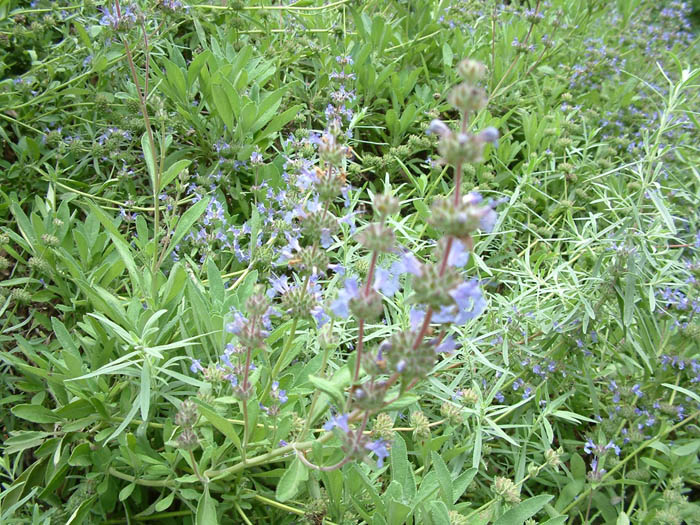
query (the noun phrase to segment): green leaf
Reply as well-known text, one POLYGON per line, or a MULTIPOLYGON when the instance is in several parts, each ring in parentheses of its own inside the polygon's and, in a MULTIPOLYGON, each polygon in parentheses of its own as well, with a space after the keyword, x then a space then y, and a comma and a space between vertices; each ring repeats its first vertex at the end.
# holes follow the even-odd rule
POLYGON ((295 497, 299 490, 300 484, 308 479, 308 471, 299 458, 295 458, 292 463, 282 476, 276 488, 276 499, 280 502, 285 502, 295 497))
POLYGON ((454 496, 454 499, 452 503, 456 503, 457 501, 464 493, 473 480, 478 470, 477 468, 471 468, 461 473, 452 484, 454 496))
POLYGON ((434 467, 437 474, 443 499, 447 505, 453 504, 453 492, 451 475, 442 457, 433 450, 431 453, 434 467))
POLYGON ((55 423, 61 419, 49 409, 43 406, 31 404, 19 404, 12 407, 11 411, 16 417, 35 423, 44 424, 55 423))
POLYGON ((570 466, 570 470, 574 480, 581 481, 586 479, 586 468, 585 463, 579 454, 574 453, 571 457, 570 466))
POLYGON ((168 278, 168 280, 162 289, 161 296, 161 304, 165 305, 183 293, 184 288, 187 275, 181 263, 180 262, 176 262, 171 269, 168 278))
POLYGON ((332 397, 339 406, 342 406, 344 403, 344 398, 343 393, 340 388, 327 379, 311 375, 309 375, 308 378, 311 383, 319 390, 327 394, 332 397))
MULTIPOLYGON (((236 129, 234 119, 234 112, 226 92, 225 87, 217 83, 212 86, 211 95, 213 99, 215 111, 227 127, 232 130, 236 129)), ((206 70, 202 69, 201 74, 206 70)))
POLYGON ((523 501, 515 507, 509 510, 497 519, 494 523, 494 525, 521 525, 528 519, 533 516, 538 512, 554 497, 550 495, 539 495, 523 501))
POLYGON ((385 407, 384 408, 385 411, 390 411, 401 410, 406 408, 412 405, 417 402, 420 398, 416 394, 410 393, 403 393, 400 398, 394 401, 385 407))
POLYGON ((121 489, 118 496, 119 501, 122 502, 129 498, 136 486, 135 482, 130 484, 121 489))
POLYGON ((150 405, 151 375, 151 367, 148 358, 145 358, 141 371, 140 383, 139 400, 142 421, 148 421, 148 417, 150 405))
POLYGON ((627 273, 625 281, 624 300, 623 322, 626 327, 629 327, 632 323, 634 319, 635 296, 636 288, 636 273, 635 260, 633 255, 628 256, 628 264, 627 273))
POLYGON ((672 449, 672 453, 678 456, 687 456, 695 453, 700 447, 700 440, 697 439, 690 442, 672 449))
POLYGON ((82 371, 82 360, 79 349, 63 323, 57 318, 53 317, 51 320, 53 331, 58 341, 64 349, 61 354, 71 375, 75 377, 81 375, 82 371))
POLYGON ((700 403, 700 395, 689 390, 685 388, 670 384, 666 383, 661 384, 668 388, 670 388, 684 394, 684 395, 688 396, 696 402, 700 403))
POLYGON ((130 274, 132 281, 141 289, 143 288, 141 284, 142 282, 140 273, 137 269, 135 261, 131 253, 130 245, 126 242, 110 217, 108 217, 102 209, 91 202, 88 202, 88 206, 109 234, 116 249, 130 274))
POLYGON ((239 451, 242 453, 242 447, 240 439, 232 424, 227 420, 218 414, 210 407, 199 400, 195 399, 195 403, 199 404, 199 413, 226 437, 232 441, 239 451))
POLYGON ((568 515, 564 515, 562 516, 558 516, 548 520, 545 522, 541 523, 541 525, 565 525, 568 519, 568 515))
POLYGON ((155 509, 157 512, 161 512, 165 510, 171 506, 174 499, 175 493, 171 492, 167 496, 160 500, 155 504, 155 509))
POLYGON ((224 285, 220 271, 212 258, 209 258, 207 265, 207 273, 211 297, 220 305, 224 303, 224 285))
POLYGON ((90 456, 91 452, 90 445, 89 443, 81 443, 72 450, 68 463, 71 466, 83 466, 83 467, 92 465, 92 461, 90 456))
POLYGON ((160 183, 160 187, 158 193, 163 189, 184 170, 191 164, 190 160, 183 159, 176 162, 172 165, 162 174, 160 183))
POLYGON ((210 495, 208 486, 205 486, 205 490, 199 500, 196 512, 196 525, 218 525, 218 520, 215 501, 210 495))
POLYGON ((431 515, 433 520, 435 524, 447 524, 451 523, 448 508, 446 504, 442 501, 431 501, 431 515))
POLYGON ((164 260, 170 253, 180 242, 190 230, 196 221, 199 219, 206 209, 210 199, 207 197, 202 199, 190 207, 180 218, 175 229, 173 236, 163 255, 164 260))
POLYGON ((442 49, 443 61, 443 65, 445 69, 450 69, 452 65, 454 54, 450 46, 447 41, 443 45, 442 49))
POLYGON ((408 459, 406 444, 402 437, 397 433, 392 444, 390 456, 392 479, 398 482, 402 488, 402 492, 406 500, 411 500, 415 497, 416 491, 416 484, 411 465, 408 459))
POLYGON ((677 232, 674 222, 673 218, 664 204, 659 192, 651 189, 644 195, 648 195, 659 212, 664 222, 670 231, 671 234, 675 235, 677 232))
POLYGON ((156 168, 154 160, 154 153, 152 150, 147 132, 142 135, 141 141, 144 158, 147 167, 151 182, 152 187, 156 187, 156 168))
POLYGON ((185 78, 182 69, 168 59, 162 58, 165 67, 166 73, 165 79, 174 89, 178 99, 181 103, 186 103, 187 99, 187 90, 185 78))
POLYGON ((296 116, 303 107, 300 105, 295 105, 275 117, 256 137, 255 142, 258 143, 263 139, 274 133, 278 132, 296 116))
POLYGON ((71 515, 65 525, 80 525, 91 511, 98 496, 96 495, 82 502, 71 515))

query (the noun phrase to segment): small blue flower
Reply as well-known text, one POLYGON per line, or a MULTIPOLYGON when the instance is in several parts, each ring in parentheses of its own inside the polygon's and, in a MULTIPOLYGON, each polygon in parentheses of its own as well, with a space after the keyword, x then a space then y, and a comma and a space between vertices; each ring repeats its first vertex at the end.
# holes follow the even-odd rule
POLYGON ((389 455, 388 450, 386 446, 386 442, 382 439, 377 440, 366 443, 365 448, 376 454, 377 458, 377 465, 379 468, 383 467, 384 461, 389 455))
POLYGON ((349 316, 349 302, 353 299, 359 296, 360 292, 359 285, 357 279, 352 277, 345 280, 344 289, 339 292, 338 297, 331 305, 331 310, 337 317, 346 318, 349 316))
POLYGON ((192 363, 190 367, 191 372, 194 373, 200 372, 204 370, 201 364, 200 360, 192 358, 191 357, 192 363))
POLYGON ((348 423, 349 414, 345 413, 347 414, 343 414, 332 416, 330 420, 324 424, 324 430, 329 431, 336 427, 342 430, 347 433, 350 431, 348 423))

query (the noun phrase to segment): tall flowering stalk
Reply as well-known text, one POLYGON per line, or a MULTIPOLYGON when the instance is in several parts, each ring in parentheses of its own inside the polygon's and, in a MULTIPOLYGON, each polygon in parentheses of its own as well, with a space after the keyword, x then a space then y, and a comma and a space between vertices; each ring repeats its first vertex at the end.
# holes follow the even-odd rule
POLYGON ((466 264, 473 243, 471 234, 478 229, 490 232, 494 228, 497 216, 491 203, 484 203, 480 195, 473 193, 461 196, 461 181, 463 164, 481 162, 484 144, 497 142, 498 132, 490 127, 477 134, 468 132, 469 117, 484 107, 487 100, 486 92, 477 85, 486 72, 481 64, 465 59, 458 68, 464 81, 451 92, 449 100, 461 113, 461 128, 455 133, 442 121, 434 120, 428 131, 439 136, 439 150, 442 162, 454 166, 454 193, 451 197, 435 200, 430 223, 444 236, 436 245, 435 261, 422 262, 414 255, 398 246, 388 218, 399 211, 399 202, 390 194, 374 196, 373 205, 376 221, 367 225, 358 237, 360 243, 371 257, 365 283, 354 277, 347 278, 331 309, 336 316, 344 318, 353 317, 357 320, 358 332, 352 379, 352 387, 343 412, 332 417, 324 428, 338 432, 344 444, 345 457, 333 466, 315 466, 299 451, 299 458, 307 466, 321 470, 337 469, 354 459, 364 458, 369 453, 375 454, 379 467, 388 453, 388 444, 382 438, 372 441, 365 434, 369 420, 428 375, 434 366, 438 353, 450 352, 456 348, 456 342, 448 333, 451 326, 460 325, 479 315, 486 306, 478 281, 463 279, 460 269, 466 264), (400 278, 404 275, 412 276, 413 302, 417 305, 411 312, 409 328, 397 332, 370 351, 366 347, 366 331, 370 323, 377 321, 383 314, 383 296, 392 296, 400 287, 400 278), (379 264, 392 254, 400 254, 387 268, 379 264), (439 329, 436 334, 432 325, 437 325, 439 329), (358 420, 357 429, 350 425, 358 420), (397 383, 399 388, 389 393, 397 383))
MULTIPOLYGON (((458 65, 464 82, 455 87, 448 98, 461 115, 459 130, 454 131, 444 122, 434 119, 427 132, 437 135, 441 162, 454 166, 454 190, 452 195, 434 200, 430 222, 440 235, 432 259, 422 260, 398 243, 391 225, 393 217, 400 212, 400 202, 388 191, 372 196, 373 219, 355 237, 370 259, 364 280, 348 274, 334 300, 326 301, 321 284, 332 272, 344 276, 345 268, 332 262, 332 240, 341 232, 340 223, 349 223, 354 234, 353 211, 340 216, 336 201, 342 197, 347 208, 349 191, 345 170, 350 149, 343 143, 351 132, 341 129, 350 112, 346 105, 353 98, 343 85, 332 96, 333 102, 326 111, 329 121, 324 133, 309 138, 316 150, 317 166, 305 159, 287 159, 294 173, 288 175, 289 189, 305 197, 285 216, 284 245, 279 250, 280 272, 270 278, 267 295, 254 294, 245 305, 247 317, 236 311, 227 329, 236 337, 223 356, 225 374, 242 403, 245 449, 249 438, 248 400, 254 399, 268 416, 275 417, 288 396, 280 384, 300 322, 306 320, 324 328, 321 336, 324 355, 321 376, 334 346, 332 328, 331 318, 356 323, 357 335, 350 372, 351 384, 344 402, 337 405, 323 427, 328 433, 309 442, 304 440, 317 414, 318 390, 308 405, 294 444, 281 443, 282 450, 294 451, 303 465, 328 472, 373 454, 381 468, 390 448, 390 431, 371 439, 366 431, 371 421, 433 371, 439 353, 450 353, 459 346, 450 330, 480 315, 487 306, 478 281, 463 274, 473 243, 472 236, 476 230, 491 232, 497 219, 494 202, 486 202, 476 193, 461 195, 462 171, 465 164, 481 162, 485 144, 497 142, 498 132, 490 127, 476 134, 469 131, 469 118, 485 106, 488 96, 478 84, 486 72, 481 64, 467 60, 458 65), (377 345, 368 335, 384 315, 384 298, 391 297, 403 287, 413 305, 407 324, 377 345), (249 380, 256 352, 267 352, 265 340, 272 315, 292 319, 284 344, 273 362, 266 357, 269 366, 261 371, 262 387, 258 388, 249 380), (316 465, 305 456, 310 443, 324 443, 335 435, 341 440, 344 457, 333 465, 316 465), (238 364, 232 363, 229 356, 238 355, 238 364)), ((349 57, 338 57, 344 72, 335 75, 345 81, 353 77, 344 70, 353 63, 349 57)), ((243 465, 258 464, 265 455, 249 459, 242 457, 243 465)), ((222 472, 244 468, 235 466, 222 472)))

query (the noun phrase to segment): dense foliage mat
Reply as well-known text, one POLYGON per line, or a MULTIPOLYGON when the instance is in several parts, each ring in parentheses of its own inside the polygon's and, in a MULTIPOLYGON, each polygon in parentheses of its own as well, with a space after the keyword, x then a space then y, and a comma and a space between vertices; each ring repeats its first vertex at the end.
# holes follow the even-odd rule
POLYGON ((699 524, 700 288, 699 57, 692 2, 639 0, 403 0, 183 3, 179 0, 92 2, 0 0, 0 409, 1 419, 0 524, 159 523, 497 524, 699 524))

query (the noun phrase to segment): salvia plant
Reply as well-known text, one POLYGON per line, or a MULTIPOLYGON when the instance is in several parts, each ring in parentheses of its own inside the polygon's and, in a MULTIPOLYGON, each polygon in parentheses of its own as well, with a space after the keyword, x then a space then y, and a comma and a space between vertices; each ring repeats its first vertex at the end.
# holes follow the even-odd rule
POLYGON ((0 12, 0 524, 232 523, 426 525, 698 524, 700 381, 700 180, 698 172, 697 4, 679 1, 469 0, 238 2, 5 0, 0 12))

